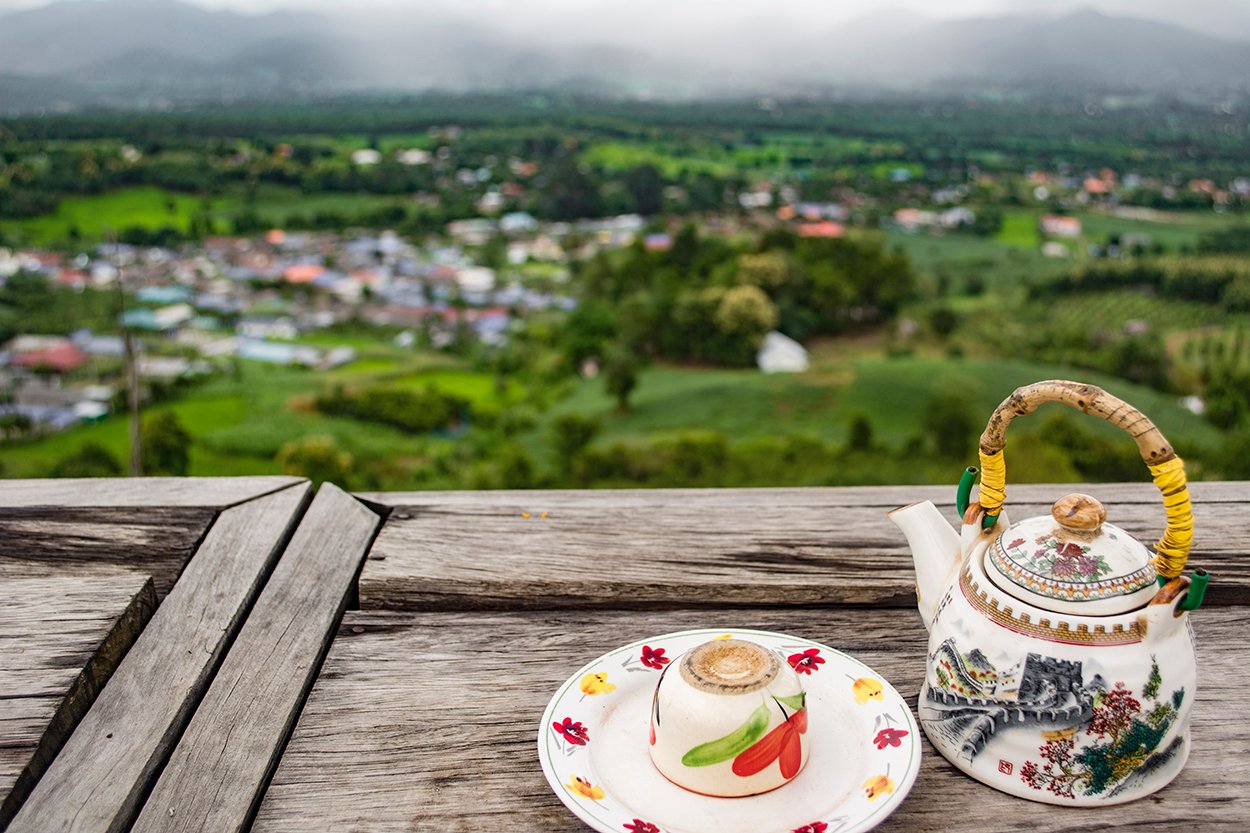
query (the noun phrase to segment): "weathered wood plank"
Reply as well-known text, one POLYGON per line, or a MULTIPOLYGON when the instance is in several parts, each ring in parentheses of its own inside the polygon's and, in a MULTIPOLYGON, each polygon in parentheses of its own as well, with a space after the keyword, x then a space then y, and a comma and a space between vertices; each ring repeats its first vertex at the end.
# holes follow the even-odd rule
MULTIPOLYGON (((849 604, 911 607, 914 603, 914 570, 903 536, 885 516, 888 510, 915 500, 934 499, 948 518, 955 518, 953 488, 885 487, 857 489, 695 490, 543 492, 414 493, 370 496, 394 508, 369 555, 359 583, 362 609, 493 609, 615 606, 628 607, 849 604)), ((1196 537, 1191 563, 1214 573, 1207 604, 1250 604, 1250 483, 1195 484, 1196 537)), ((1165 525, 1158 491, 1148 484, 1097 484, 1085 488, 1108 504, 1110 520, 1146 541, 1155 541, 1165 525)), ((1012 486, 1008 511, 1016 519, 1049 513, 1050 503, 1073 486, 1012 486)))
POLYGON ((245 830, 332 639, 353 582, 381 518, 332 484, 323 485, 283 554, 136 821, 131 833, 222 833, 245 830))
MULTIPOLYGON (((611 493, 622 506, 647 506, 659 495, 695 496, 707 494, 719 495, 731 503, 743 505, 774 495, 797 501, 806 501, 833 506, 876 506, 887 509, 921 500, 952 504, 960 471, 955 470, 950 485, 902 485, 847 487, 787 487, 712 489, 624 489, 453 491, 357 492, 356 496, 372 502, 394 507, 424 505, 435 499, 441 504, 477 504, 483 496, 520 503, 535 495, 551 496, 575 505, 591 505, 601 502, 600 496, 611 493)), ((1082 484, 1008 484, 1008 504, 1021 500, 1032 503, 1050 502, 1069 492, 1080 491, 1120 503, 1159 503, 1159 493, 1149 481, 1144 467, 1142 482, 1082 484)), ((1188 484, 1195 502, 1223 502, 1242 503, 1250 501, 1250 481, 1195 481, 1188 484)))
MULTIPOLYGON (((926 635, 916 614, 895 610, 809 609, 703 612, 579 611, 491 613, 348 612, 259 811, 253 833, 465 831, 508 830, 580 831, 587 829, 561 805, 544 780, 534 747, 537 723, 552 691, 583 663, 620 644, 663 632, 695 627, 748 627, 789 631, 839 647, 880 671, 914 703, 923 672, 926 635)), ((927 744, 920 777, 908 798, 881 831, 948 831, 1026 830, 1055 833, 1077 830, 1126 831, 1200 828, 1205 831, 1244 831, 1250 816, 1250 799, 1240 787, 1250 779, 1250 669, 1244 661, 1245 608, 1224 608, 1196 613, 1201 675, 1193 719, 1193 756, 1178 780, 1150 800, 1103 810, 1051 807, 1004 796, 960 774, 927 744)))
POLYGON ((188 567, 12 822, 11 833, 63 831, 121 831, 130 825, 142 796, 166 759, 263 582, 265 576, 288 537, 308 495, 306 482, 221 512, 188 567))
POLYGON ((142 508, 24 507, 0 507, 0 541, 4 541, 0 557, 0 582, 33 576, 59 576, 70 574, 84 578, 98 574, 103 581, 120 569, 153 578, 159 599, 166 595, 216 516, 216 509, 196 507, 165 507, 160 505, 142 508))
POLYGON ((286 488, 300 482, 302 478, 283 476, 255 476, 228 478, 183 477, 27 479, 0 480, 0 507, 65 506, 90 507, 208 507, 221 509, 286 488))
POLYGON ((134 573, 116 570, 84 577, 78 575, 9 579, 0 584, 5 600, 0 607, 0 830, 9 822, 106 683, 158 605, 152 581, 134 573))

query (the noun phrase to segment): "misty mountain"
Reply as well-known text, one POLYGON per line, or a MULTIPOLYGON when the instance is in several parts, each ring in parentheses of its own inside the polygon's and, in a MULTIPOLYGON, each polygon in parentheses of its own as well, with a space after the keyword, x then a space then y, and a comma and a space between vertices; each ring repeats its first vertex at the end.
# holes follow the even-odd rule
POLYGON ((531 21, 527 31, 470 14, 453 5, 420 9, 357 7, 324 15, 284 12, 248 15, 165 0, 63 0, 47 6, 0 15, 0 110, 26 110, 40 107, 147 106, 232 100, 308 97, 348 92, 447 91, 561 88, 611 95, 671 96, 815 93, 838 89, 895 88, 949 92, 1002 89, 1132 92, 1218 91, 1245 87, 1250 76, 1250 43, 1220 39, 1168 23, 1082 11, 1059 15, 1008 15, 984 18, 931 20, 905 11, 884 11, 813 33, 779 17, 703 22, 657 26, 654 37, 615 38, 604 29, 578 29, 555 18, 531 21))
POLYGON ((837 76, 852 84, 877 83, 912 86, 958 82, 1013 88, 1044 88, 1062 84, 1080 89, 1149 91, 1210 90, 1246 85, 1250 68, 1250 43, 1220 40, 1166 23, 1080 11, 1058 17, 1009 16, 918 22, 912 19, 893 25, 884 14, 853 22, 799 47, 803 54, 814 54, 820 44, 828 49, 826 60, 814 60, 809 68, 824 77, 837 76))

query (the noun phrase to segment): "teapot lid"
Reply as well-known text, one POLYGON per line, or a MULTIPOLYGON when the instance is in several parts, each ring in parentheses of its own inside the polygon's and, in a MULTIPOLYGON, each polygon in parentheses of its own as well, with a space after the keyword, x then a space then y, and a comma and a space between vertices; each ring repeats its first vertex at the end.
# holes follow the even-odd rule
POLYGON ((1119 527, 1105 523, 1106 512, 1099 500, 1084 494, 1071 494, 1054 503, 1050 516, 1034 517, 1006 529, 988 549, 987 559, 994 568, 986 572, 997 585, 1013 597, 1042 609, 1079 615, 1113 615, 1127 612, 1147 604, 1157 591, 1156 571, 1150 551, 1119 527))

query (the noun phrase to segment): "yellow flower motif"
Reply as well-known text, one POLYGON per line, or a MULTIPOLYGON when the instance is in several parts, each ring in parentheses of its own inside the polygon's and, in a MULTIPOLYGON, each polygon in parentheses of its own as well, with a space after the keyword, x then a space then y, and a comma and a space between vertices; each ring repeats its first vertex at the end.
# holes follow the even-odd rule
POLYGON ((713 638, 712 642, 713 641, 724 640, 733 638, 732 634, 724 634, 713 638))
POLYGON ((584 695, 594 695, 610 693, 616 689, 615 685, 608 682, 608 676, 606 672, 599 672, 585 675, 581 680, 579 686, 584 695))
POLYGON ((859 678, 853 681, 852 689, 856 702, 860 704, 864 704, 870 699, 879 701, 883 700, 883 689, 882 684, 878 680, 871 678, 859 678))
POLYGON ((603 799, 605 795, 604 791, 600 787, 592 785, 587 779, 574 774, 566 785, 571 791, 585 798, 597 801, 603 799))
POLYGON ((866 796, 869 800, 873 800, 880 795, 893 793, 894 789, 894 783, 890 778, 885 775, 877 775, 867 780, 862 787, 865 790, 866 796))

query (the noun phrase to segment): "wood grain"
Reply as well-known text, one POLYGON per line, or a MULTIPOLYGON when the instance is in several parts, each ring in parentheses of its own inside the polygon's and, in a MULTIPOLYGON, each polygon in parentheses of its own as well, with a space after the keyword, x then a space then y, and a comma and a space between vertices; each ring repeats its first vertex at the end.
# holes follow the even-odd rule
POLYGON ((245 830, 332 639, 354 579, 381 519, 363 504, 328 483, 322 486, 291 540, 132 828, 132 833, 225 833, 245 830))
POLYGON ((166 759, 287 538, 308 495, 306 482, 225 510, 217 518, 191 562, 10 825, 12 833, 70 831, 109 833, 125 830, 133 820, 139 801, 166 759))
MULTIPOLYGON (((587 829, 557 800, 540 771, 534 746, 540 717, 550 695, 578 666, 619 645, 661 633, 695 627, 760 628, 791 632, 838 647, 878 670, 904 694, 913 708, 923 674, 926 634, 916 614, 895 610, 740 610, 732 612, 578 611, 490 613, 348 612, 256 818, 253 833, 396 833, 499 830, 581 831, 587 829)), ((1167 830, 1200 826, 1205 831, 1245 831, 1250 803, 1241 787, 1250 777, 1249 671, 1240 648, 1247 610, 1240 607, 1197 613, 1201 681, 1193 716, 1193 756, 1178 780, 1151 799, 1104 810, 1057 808, 1006 797, 960 774, 926 742, 920 776, 908 798, 881 831, 978 831, 1167 830)))
MULTIPOLYGON (((394 508, 368 557, 359 583, 362 609, 494 609, 572 607, 665 607, 846 604, 909 607, 915 604, 913 562, 901 532, 886 518, 886 511, 917 500, 934 499, 947 518, 954 518, 954 489, 935 487, 884 487, 851 489, 642 490, 573 492, 415 493, 367 496, 394 508)), ((1213 573, 1207 605, 1250 604, 1249 483, 1194 484, 1196 535, 1190 565, 1213 573)), ((1149 542, 1156 540, 1166 521, 1156 488, 1146 483, 1081 486, 1108 507, 1108 521, 1149 542)), ((1049 514, 1052 501, 1074 490, 1072 485, 1011 487, 1007 513, 1016 519, 1049 514)))
POLYGON ((255 476, 226 478, 179 477, 113 478, 22 479, 0 480, 0 507, 31 507, 35 506, 66 507, 205 507, 221 509, 301 483, 302 478, 283 476, 255 476))
POLYGON ((9 579, 3 581, 4 604, 0 606, 0 830, 6 826, 95 699, 156 608, 157 601, 152 581, 131 572, 116 570, 112 573, 9 579))
POLYGON ((165 597, 218 513, 212 508, 154 506, 143 508, 23 507, 0 507, 0 541, 5 542, 0 558, 0 582, 33 576, 61 576, 71 574, 87 580, 94 575, 104 581, 121 569, 140 577, 152 576, 159 599, 165 597))

